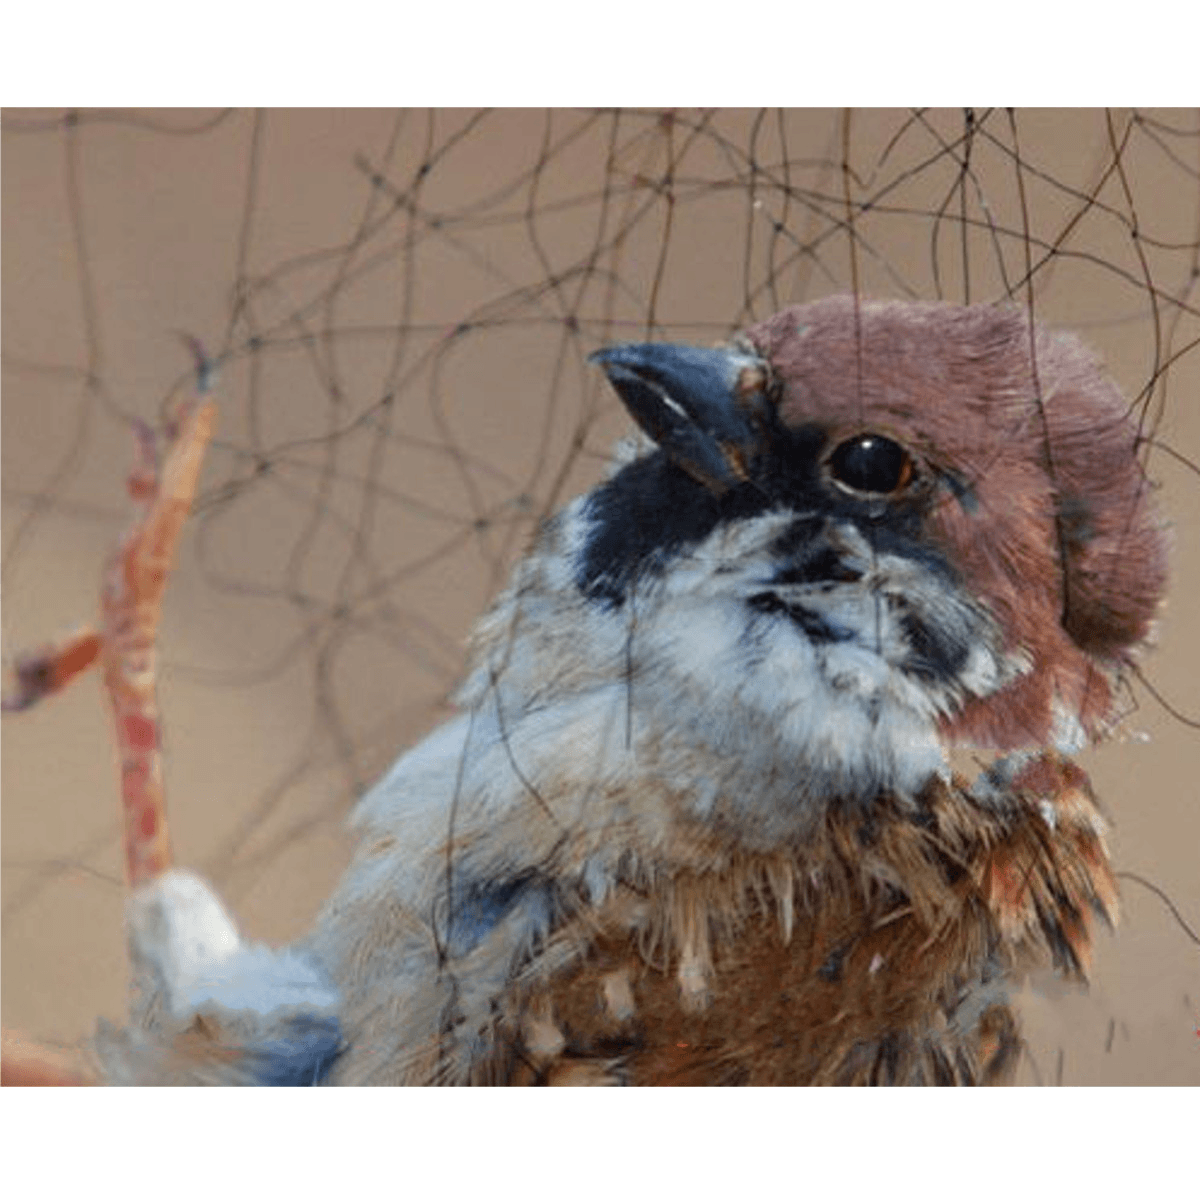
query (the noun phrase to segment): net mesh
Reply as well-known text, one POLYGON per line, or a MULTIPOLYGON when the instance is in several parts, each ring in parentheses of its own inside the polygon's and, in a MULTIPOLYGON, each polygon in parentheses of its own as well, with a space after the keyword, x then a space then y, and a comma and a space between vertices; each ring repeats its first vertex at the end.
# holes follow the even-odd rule
MULTIPOLYGON (((256 937, 298 934, 347 860, 341 824, 351 803, 405 745, 446 715, 467 631, 543 517, 596 480, 628 420, 585 356, 608 341, 647 338, 714 342, 785 305, 832 294, 1031 305, 1039 320, 1076 330, 1101 351, 1138 414, 1144 461, 1175 524, 1173 595, 1155 655, 1125 696, 1127 737, 1087 759, 1115 822, 1118 865, 1126 868, 1126 930, 1103 948, 1096 982, 1088 996, 1025 996, 1029 1081, 1200 1081, 1197 822, 1186 780, 1198 754, 1194 660, 1200 627, 1181 597, 1199 580, 1194 523, 1200 438, 1200 117, 1195 112, 895 110, 5 112, 3 127, 3 636, 7 656, 92 615, 101 563, 126 518, 121 489, 135 421, 160 422, 190 386, 189 358, 176 333, 199 336, 218 365, 219 430, 168 602, 161 642, 170 803, 177 858, 209 872, 256 937)), ((91 683, 3 727, 5 1023, 66 1039, 123 1010, 119 830, 103 709, 91 683)))

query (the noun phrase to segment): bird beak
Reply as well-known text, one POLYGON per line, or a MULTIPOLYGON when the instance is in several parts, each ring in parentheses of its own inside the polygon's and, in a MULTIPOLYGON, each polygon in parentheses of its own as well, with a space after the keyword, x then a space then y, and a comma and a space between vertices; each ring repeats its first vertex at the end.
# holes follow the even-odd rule
POLYGON ((748 480, 751 465, 760 452, 772 410, 768 398, 769 369, 767 363, 749 350, 736 347, 706 348, 665 343, 616 345, 589 356, 604 369, 612 385, 635 421, 677 465, 718 495, 748 480))

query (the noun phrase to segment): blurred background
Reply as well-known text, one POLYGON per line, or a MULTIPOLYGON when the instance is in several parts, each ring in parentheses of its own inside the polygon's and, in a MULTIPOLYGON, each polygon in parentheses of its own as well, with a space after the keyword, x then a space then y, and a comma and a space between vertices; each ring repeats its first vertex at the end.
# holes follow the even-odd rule
MULTIPOLYGON (((1093 985, 1086 994, 1039 982, 1025 991, 1023 1083, 1200 1083, 1200 728, 1200 611, 1187 599, 1200 589, 1200 112, 1113 110, 374 110, 172 111, 4 111, 3 120, 2 644, 5 661, 95 616, 101 567, 129 514, 124 489, 136 420, 159 427, 191 386, 187 333, 219 360, 219 426, 167 599, 159 646, 168 794, 176 859, 211 876, 252 937, 278 941, 301 933, 349 858, 343 820, 354 800, 403 748, 446 716, 468 630, 543 516, 594 481, 628 422, 585 356, 613 338, 717 340, 785 305, 829 294, 1031 304, 1040 320, 1079 331, 1103 354, 1142 425, 1145 462, 1174 530, 1173 589, 1143 681, 1129 680, 1122 736, 1084 757, 1111 819, 1124 911, 1116 936, 1101 934, 1093 985)), ((113 751, 97 679, 90 677, 35 710, 3 719, 2 1011, 5 1026, 67 1044, 124 1011, 123 889, 113 751)))

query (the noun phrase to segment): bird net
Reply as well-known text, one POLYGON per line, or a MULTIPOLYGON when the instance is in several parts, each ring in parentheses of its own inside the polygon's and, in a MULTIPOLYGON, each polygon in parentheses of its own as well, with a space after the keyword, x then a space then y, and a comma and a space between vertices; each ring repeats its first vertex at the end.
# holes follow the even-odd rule
MULTIPOLYGON (((215 371, 218 425, 169 593, 158 645, 175 858, 210 875, 253 937, 278 941, 303 930, 349 858, 343 822, 352 803, 398 753, 447 715, 468 631, 544 517, 599 478, 628 418, 586 356, 609 341, 662 339, 712 343, 786 305, 832 294, 1031 306, 1039 321, 1079 331, 1103 355, 1136 414, 1144 463, 1173 526, 1172 589, 1152 654, 1122 692, 1122 735, 1084 757, 1113 824, 1125 915, 1117 938, 1103 938, 1090 992, 1024 992, 1025 1082, 1200 1082, 1200 876, 1192 779, 1200 749, 1195 663, 1200 622, 1184 598, 1200 587, 1195 521, 1200 450, 1200 116, 1196 112, 952 110, 6 111, 3 124, 3 643, 6 660, 91 614, 104 561, 128 519, 123 487, 135 428, 162 428, 193 380, 183 336, 200 340, 215 371)), ((65 1042, 124 1012, 123 880, 107 718, 93 681, 3 723, 4 1023, 65 1042)))

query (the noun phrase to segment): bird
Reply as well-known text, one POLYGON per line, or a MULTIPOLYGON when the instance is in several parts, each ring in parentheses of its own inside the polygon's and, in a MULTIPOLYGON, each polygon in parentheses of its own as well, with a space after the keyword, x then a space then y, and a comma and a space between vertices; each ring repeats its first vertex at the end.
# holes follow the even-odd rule
POLYGON ((101 1073, 112 1083, 611 1085, 973 1084, 1011 1081, 1023 1043, 1010 996, 1030 970, 1086 978, 1095 928, 1116 919, 1117 893, 1102 809, 1073 754, 1116 728, 1121 679, 1150 640, 1167 581, 1167 544, 1130 407, 1100 360, 1075 334, 1049 329, 1017 305, 873 300, 841 295, 787 307, 716 347, 658 341, 609 346, 592 355, 637 427, 605 479, 549 518, 474 631, 454 716, 397 760, 355 806, 355 856, 307 934, 285 948, 251 943, 204 879, 176 868, 133 893, 126 914, 138 992, 128 1027, 102 1027, 94 1042, 101 1073))

